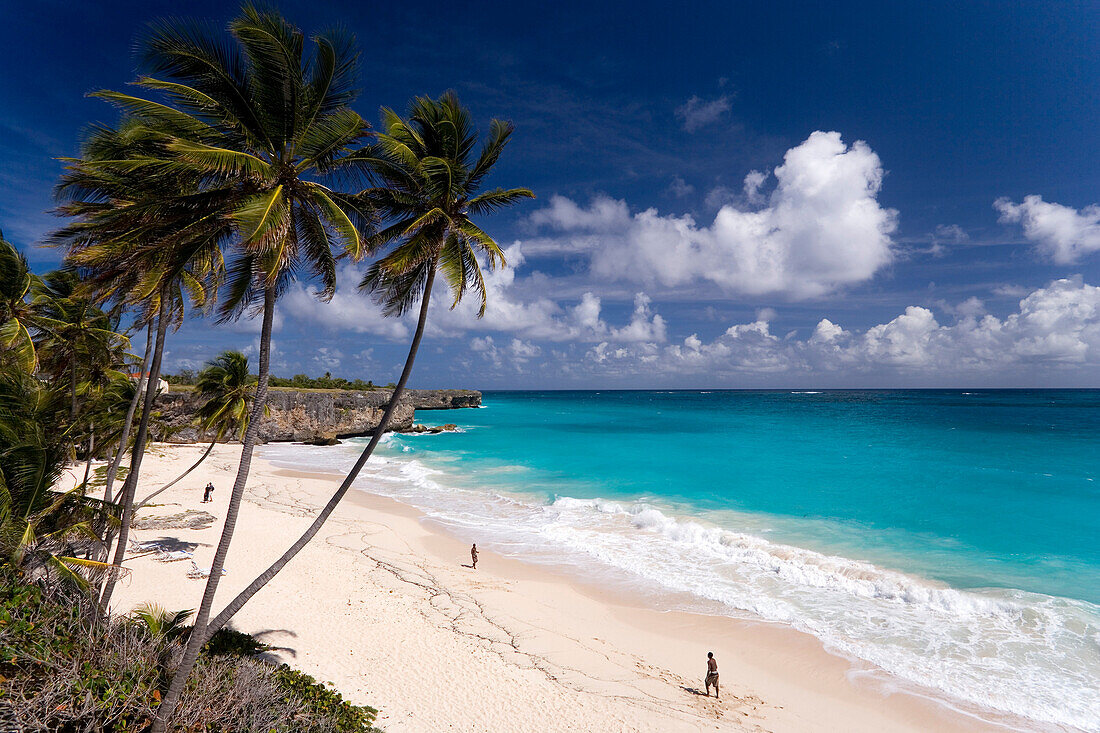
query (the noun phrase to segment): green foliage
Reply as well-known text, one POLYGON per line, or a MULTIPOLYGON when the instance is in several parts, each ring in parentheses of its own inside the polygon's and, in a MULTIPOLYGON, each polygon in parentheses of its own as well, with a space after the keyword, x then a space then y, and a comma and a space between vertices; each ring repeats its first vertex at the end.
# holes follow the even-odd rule
POLYGON ((26 258, 11 244, 5 240, 0 231, 0 367, 7 366, 18 368, 29 373, 34 371, 37 366, 37 354, 31 334, 36 325, 36 304, 33 297, 41 281, 30 271, 26 258))
POLYGON ((0 372, 0 553, 3 559, 41 578, 86 586, 88 576, 103 569, 103 565, 86 559, 101 543, 94 527, 107 523, 118 508, 87 496, 83 485, 63 494, 53 488, 60 478, 68 455, 71 426, 66 424, 66 396, 63 390, 47 386, 31 375, 17 369, 0 372))
POLYGON ((367 733, 378 730, 372 726, 378 711, 368 706, 356 706, 344 701, 340 693, 319 683, 311 676, 282 664, 275 672, 275 676, 287 695, 298 697, 305 712, 298 721, 299 730, 311 733, 325 731, 336 733, 367 733))
POLYGON ((181 369, 176 375, 166 374, 160 376, 172 385, 194 386, 198 378, 197 373, 192 369, 181 369))
POLYGON ((132 611, 129 618, 134 625, 153 637, 160 637, 170 641, 178 638, 188 633, 190 627, 185 625, 187 621, 194 612, 190 610, 183 610, 170 612, 155 603, 146 603, 139 606, 132 611))
POLYGON ((312 378, 304 374, 297 374, 289 378, 282 378, 273 376, 269 378, 270 385, 274 387, 287 387, 303 389, 338 389, 364 391, 370 391, 380 388, 370 380, 364 381, 360 379, 350 380, 340 377, 334 377, 327 371, 323 376, 312 378))
POLYGON ((135 733, 144 729, 160 697, 162 642, 144 641, 120 624, 107 624, 110 634, 98 633, 100 629, 89 621, 92 616, 90 602, 82 596, 50 597, 35 585, 26 583, 18 572, 9 566, 0 567, 0 696, 22 729, 46 729, 66 732, 84 730, 92 717, 100 724, 96 729, 116 733, 135 733))
POLYGON ((213 433, 219 442, 235 432, 238 439, 242 439, 248 426, 255 389, 255 380, 249 376, 247 357, 236 351, 226 351, 207 364, 199 375, 196 391, 203 400, 197 412, 198 421, 203 430, 213 433))
POLYGON ((478 134, 470 115, 451 91, 436 99, 418 97, 411 102, 408 120, 389 109, 382 109, 383 130, 360 163, 380 185, 361 192, 360 197, 383 216, 386 224, 367 241, 372 255, 390 250, 373 262, 359 286, 371 295, 388 315, 400 315, 416 305, 427 292, 438 268, 451 290, 453 309, 469 291, 479 299, 479 317, 484 314, 487 296, 479 255, 491 269, 506 262, 499 245, 470 218, 483 216, 535 196, 528 188, 481 190, 484 181, 494 167, 514 130, 512 124, 494 119, 480 153, 476 153, 478 134))
MULTIPOLYGON (((46 730, 64 733, 95 731, 102 733, 142 733, 148 729, 168 682, 171 660, 178 655, 185 627, 180 622, 184 615, 147 607, 133 619, 96 619, 90 598, 44 590, 10 565, 0 565, 0 708, 5 711, 0 723, 12 724, 16 730, 46 730)), ((218 652, 208 651, 202 657, 182 699, 177 717, 178 731, 210 733, 344 733, 378 733, 371 725, 377 713, 373 708, 350 705, 338 693, 285 666, 277 667, 254 659, 247 650, 267 648, 247 634, 232 632, 220 635, 218 652)))

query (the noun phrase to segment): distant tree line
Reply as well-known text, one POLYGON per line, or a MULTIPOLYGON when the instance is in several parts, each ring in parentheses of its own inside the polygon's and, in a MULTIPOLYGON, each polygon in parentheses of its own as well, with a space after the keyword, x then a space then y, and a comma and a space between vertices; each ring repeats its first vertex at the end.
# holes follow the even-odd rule
MULTIPOLYGON (((329 371, 320 377, 310 377, 304 374, 296 374, 288 378, 269 376, 269 384, 274 387, 284 387, 310 389, 338 389, 362 391, 370 391, 382 388, 393 389, 396 385, 392 382, 382 385, 377 385, 370 380, 355 379, 351 380, 340 377, 333 377, 329 371)), ((192 369, 181 369, 176 375, 167 374, 162 376, 169 384, 193 386, 197 384, 200 374, 192 369)), ((257 375, 251 375, 249 380, 256 382, 257 375)))

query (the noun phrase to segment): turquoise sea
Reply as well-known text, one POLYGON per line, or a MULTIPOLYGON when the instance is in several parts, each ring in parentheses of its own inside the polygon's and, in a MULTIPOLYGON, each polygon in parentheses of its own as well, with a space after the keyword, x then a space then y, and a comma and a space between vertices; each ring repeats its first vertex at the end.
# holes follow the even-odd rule
MULTIPOLYGON (((483 409, 417 414, 422 423, 458 422, 460 433, 390 436, 359 482, 362 488, 411 502, 458 534, 499 552, 565 567, 591 581, 633 588, 661 605, 786 623, 817 636, 831 649, 972 706, 1016 713, 1041 723, 1100 729, 1100 390, 912 391, 704 391, 486 392, 483 409)), ((300 467, 338 468, 350 464, 362 443, 353 439, 338 447, 266 446, 260 456, 300 467)))

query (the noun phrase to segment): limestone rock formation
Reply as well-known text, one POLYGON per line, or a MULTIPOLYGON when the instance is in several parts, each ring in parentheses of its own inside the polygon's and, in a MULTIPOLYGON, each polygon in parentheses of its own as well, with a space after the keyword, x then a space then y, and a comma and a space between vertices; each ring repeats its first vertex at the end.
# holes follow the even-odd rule
MULTIPOLYGON (((260 442, 287 441, 329 442, 338 438, 373 434, 379 423, 392 392, 384 389, 368 391, 308 390, 273 388, 268 395, 269 414, 265 417, 260 429, 260 442)), ((407 390, 397 407, 389 429, 399 431, 412 429, 414 422, 414 410, 430 410, 475 407, 480 405, 481 393, 473 390, 407 390)), ((192 422, 200 401, 195 392, 180 392, 158 395, 157 406, 170 430, 169 441, 181 443, 202 442, 209 440, 192 422)))

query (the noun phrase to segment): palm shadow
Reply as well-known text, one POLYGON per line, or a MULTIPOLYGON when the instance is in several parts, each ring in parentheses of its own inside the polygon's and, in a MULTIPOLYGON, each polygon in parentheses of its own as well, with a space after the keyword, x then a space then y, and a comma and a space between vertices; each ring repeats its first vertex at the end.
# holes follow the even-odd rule
MULTIPOLYGON (((270 655, 273 652, 283 652, 296 659, 297 655, 296 648, 285 646, 276 646, 267 644, 267 649, 257 656, 269 662, 275 662, 280 661, 275 657, 270 655)), ((272 634, 285 634, 293 638, 297 638, 298 634, 289 629, 268 629, 252 633, 251 636, 263 642, 263 637, 272 634)))

